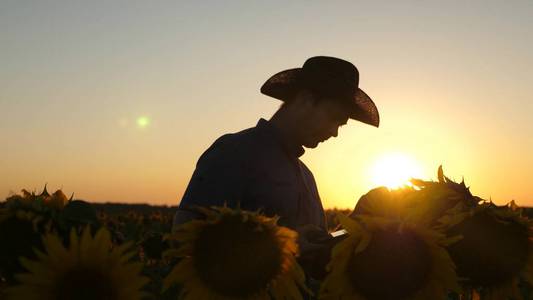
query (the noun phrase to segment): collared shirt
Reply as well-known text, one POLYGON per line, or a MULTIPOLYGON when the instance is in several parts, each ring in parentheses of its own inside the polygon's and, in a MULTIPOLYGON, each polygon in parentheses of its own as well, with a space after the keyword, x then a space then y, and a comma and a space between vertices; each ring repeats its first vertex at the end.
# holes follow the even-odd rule
POLYGON ((180 224, 191 219, 189 209, 195 206, 224 206, 235 207, 239 206, 243 209, 255 211, 260 210, 268 216, 279 216, 278 224, 293 228, 306 224, 312 224, 326 229, 325 217, 323 208, 312 173, 299 158, 304 152, 303 147, 293 145, 285 139, 279 130, 270 122, 264 119, 260 119, 256 126, 239 132, 221 136, 202 154, 197 163, 196 168, 181 201, 175 217, 175 224, 180 224))

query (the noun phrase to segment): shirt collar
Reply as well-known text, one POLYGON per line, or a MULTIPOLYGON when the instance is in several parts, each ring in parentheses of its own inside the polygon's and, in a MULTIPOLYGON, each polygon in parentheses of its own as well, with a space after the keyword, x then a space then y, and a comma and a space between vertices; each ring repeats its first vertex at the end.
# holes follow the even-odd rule
POLYGON ((261 118, 258 122, 256 127, 261 130, 265 131, 275 139, 291 157, 298 157, 302 156, 305 152, 304 148, 301 145, 295 144, 284 136, 279 129, 274 126, 271 122, 261 118))

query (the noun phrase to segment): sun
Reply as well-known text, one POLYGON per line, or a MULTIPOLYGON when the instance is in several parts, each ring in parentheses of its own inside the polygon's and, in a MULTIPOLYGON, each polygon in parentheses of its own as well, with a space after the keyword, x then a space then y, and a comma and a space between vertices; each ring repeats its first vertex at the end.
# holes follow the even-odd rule
POLYGON ((397 188, 406 185, 410 186, 409 178, 423 178, 423 173, 419 164, 412 158, 402 153, 389 153, 379 158, 374 165, 371 172, 372 183, 376 186, 385 186, 389 188, 397 188))

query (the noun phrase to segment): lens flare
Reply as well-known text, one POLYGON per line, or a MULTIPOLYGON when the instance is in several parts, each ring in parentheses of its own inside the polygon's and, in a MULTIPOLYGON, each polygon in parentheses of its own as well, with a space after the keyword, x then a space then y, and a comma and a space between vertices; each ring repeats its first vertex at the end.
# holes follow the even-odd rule
POLYGON ((142 129, 146 128, 150 125, 151 121, 148 117, 145 116, 141 116, 137 118, 136 122, 138 127, 142 129))

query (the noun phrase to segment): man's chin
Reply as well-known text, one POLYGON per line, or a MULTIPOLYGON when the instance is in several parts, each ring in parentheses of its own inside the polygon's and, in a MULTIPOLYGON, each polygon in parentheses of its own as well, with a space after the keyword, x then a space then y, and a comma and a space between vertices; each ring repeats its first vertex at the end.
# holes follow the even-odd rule
POLYGON ((319 142, 313 142, 311 143, 307 143, 303 145, 304 147, 312 149, 312 148, 316 148, 318 146, 319 142))

